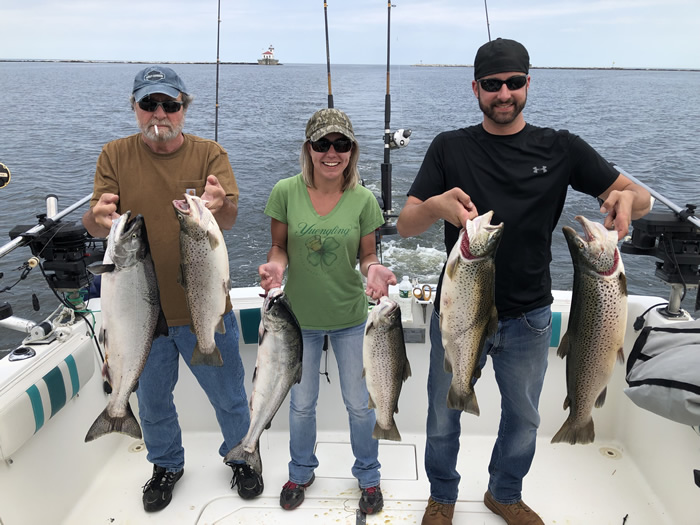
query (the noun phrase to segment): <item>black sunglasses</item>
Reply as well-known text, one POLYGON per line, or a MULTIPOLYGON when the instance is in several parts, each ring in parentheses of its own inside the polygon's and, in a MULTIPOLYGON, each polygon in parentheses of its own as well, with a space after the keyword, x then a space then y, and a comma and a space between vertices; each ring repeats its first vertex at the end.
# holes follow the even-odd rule
POLYGON ((508 89, 512 91, 520 89, 526 85, 527 81, 527 75, 517 75, 504 80, 493 78, 480 79, 477 81, 486 92, 498 92, 502 87, 505 84, 508 89))
POLYGON ((155 112, 158 106, 161 106, 166 113, 175 113, 179 111, 184 104, 183 102, 175 101, 159 101, 153 100, 148 97, 145 97, 138 102, 139 107, 144 111, 151 112, 155 112))
POLYGON ((322 138, 317 141, 310 141, 311 146, 314 151, 323 153, 328 152, 332 144, 336 153, 344 153, 350 151, 353 145, 353 141, 345 136, 332 141, 325 138, 322 138))

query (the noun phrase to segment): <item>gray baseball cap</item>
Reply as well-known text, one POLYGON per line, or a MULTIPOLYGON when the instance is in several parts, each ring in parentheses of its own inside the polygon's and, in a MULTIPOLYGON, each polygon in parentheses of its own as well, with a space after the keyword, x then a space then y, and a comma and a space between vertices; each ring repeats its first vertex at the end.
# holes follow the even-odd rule
POLYGON ((137 102, 150 94, 161 93, 176 99, 182 93, 187 94, 185 84, 175 71, 168 67, 162 66, 151 66, 139 71, 135 77, 132 94, 137 102))
POLYGON ((322 109, 315 112, 309 120, 306 127, 306 139, 314 142, 327 135, 336 132, 342 134, 356 143, 353 128, 349 118, 343 111, 332 108, 327 109, 322 109))

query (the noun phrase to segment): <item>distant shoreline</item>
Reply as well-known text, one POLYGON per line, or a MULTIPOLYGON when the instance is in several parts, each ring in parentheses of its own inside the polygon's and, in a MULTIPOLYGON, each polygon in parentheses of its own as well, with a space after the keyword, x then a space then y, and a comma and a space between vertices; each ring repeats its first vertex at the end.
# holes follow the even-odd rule
MULTIPOLYGON (((204 61, 168 61, 162 62, 158 61, 128 60, 90 60, 48 59, 6 59, 0 58, 0 63, 73 63, 96 64, 183 64, 210 65, 216 65, 218 62, 204 61)), ((681 72, 699 72, 700 69, 692 68, 671 68, 649 67, 600 67, 588 66, 584 67, 578 66, 531 66, 531 69, 570 70, 600 70, 623 71, 658 71, 681 72)), ((418 63, 407 65, 411 67, 454 68, 469 68, 474 66, 470 64, 428 64, 418 63)), ((255 62, 238 62, 220 61, 219 65, 262 65, 255 62)))

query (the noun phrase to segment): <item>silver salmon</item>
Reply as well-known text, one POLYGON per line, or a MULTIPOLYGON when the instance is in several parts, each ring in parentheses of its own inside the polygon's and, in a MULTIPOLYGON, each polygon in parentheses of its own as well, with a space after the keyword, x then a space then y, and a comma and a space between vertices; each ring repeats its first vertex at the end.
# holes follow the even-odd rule
POLYGON ((174 200, 173 204, 180 226, 180 242, 181 268, 179 280, 184 289, 191 318, 191 331, 198 337, 191 361, 191 365, 200 365, 223 366, 223 360, 215 341, 215 333, 225 333, 224 316, 227 296, 230 288, 229 263, 227 250, 223 235, 215 219, 210 211, 199 197, 185 194, 185 200, 174 200))
POLYGON ((411 374, 410 364, 407 358, 401 319, 401 311, 396 302, 384 296, 370 312, 366 323, 363 344, 363 373, 369 393, 369 408, 375 408, 376 422, 372 436, 376 439, 386 439, 396 441, 402 440, 394 419, 394 413, 398 413, 398 401, 403 383, 411 374))
POLYGON ((251 412, 251 422, 246 436, 224 457, 224 462, 228 463, 244 461, 262 475, 262 464, 259 448, 259 440, 263 431, 270 427, 271 422, 292 386, 301 381, 303 348, 301 329, 284 292, 279 287, 269 291, 263 303, 261 321, 259 329, 258 351, 253 381, 254 385, 249 404, 251 412))
POLYGON ((136 386, 149 354, 154 336, 168 334, 168 328, 161 309, 157 281, 149 249, 143 218, 139 214, 131 220, 131 212, 127 211, 113 222, 108 238, 105 256, 102 263, 90 265, 89 270, 96 275, 102 275, 101 288, 101 300, 102 322, 100 338, 105 348, 105 360, 102 373, 111 386, 112 390, 107 406, 91 426, 85 438, 86 443, 111 432, 121 432, 137 439, 142 437, 141 428, 129 405, 129 397, 136 386))
POLYGON ((494 211, 490 211, 467 222, 449 255, 442 284, 440 303, 440 327, 443 345, 445 349, 445 371, 453 375, 447 399, 447 406, 452 409, 458 409, 477 415, 481 414, 473 387, 474 381, 480 376, 479 363, 487 337, 495 333, 498 323, 498 318, 495 302, 495 254, 503 232, 503 223, 494 226, 490 222, 494 211))
POLYGON ((570 314, 567 330, 560 343, 557 354, 566 360, 567 393, 563 407, 571 410, 561 429, 553 436, 552 443, 562 442, 585 444, 593 442, 595 437, 592 409, 603 405, 606 395, 607 385, 611 377, 616 359, 624 361, 623 347, 627 317, 627 288, 624 267, 617 245, 617 232, 608 230, 601 224, 590 221, 581 216, 574 217, 583 227, 585 238, 580 237, 572 228, 564 225, 563 230, 574 265, 574 279, 570 314))

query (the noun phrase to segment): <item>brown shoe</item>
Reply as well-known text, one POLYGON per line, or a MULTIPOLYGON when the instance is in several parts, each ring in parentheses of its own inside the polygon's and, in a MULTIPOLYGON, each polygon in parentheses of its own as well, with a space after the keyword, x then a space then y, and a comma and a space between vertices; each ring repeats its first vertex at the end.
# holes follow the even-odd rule
POLYGON ((455 508, 455 504, 442 504, 437 502, 430 498, 422 520, 421 525, 452 525, 452 520, 455 508))
POLYGON ((484 503, 492 512, 502 517, 508 525, 544 525, 544 523, 537 513, 535 512, 522 501, 512 504, 504 504, 497 502, 488 490, 484 497, 484 503))

